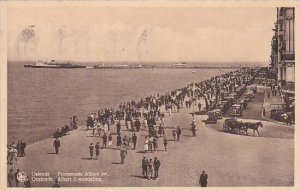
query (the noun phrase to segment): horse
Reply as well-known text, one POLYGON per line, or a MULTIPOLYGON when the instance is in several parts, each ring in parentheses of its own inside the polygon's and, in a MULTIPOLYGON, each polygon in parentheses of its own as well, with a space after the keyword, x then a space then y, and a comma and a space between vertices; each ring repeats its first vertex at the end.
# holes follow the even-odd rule
POLYGON ((249 129, 253 129, 253 137, 255 134, 255 130, 257 133, 259 137, 260 135, 258 131, 258 128, 261 127, 263 128, 263 126, 262 122, 250 123, 252 122, 248 122, 244 123, 244 126, 246 130, 246 134, 248 135, 247 130, 249 129))

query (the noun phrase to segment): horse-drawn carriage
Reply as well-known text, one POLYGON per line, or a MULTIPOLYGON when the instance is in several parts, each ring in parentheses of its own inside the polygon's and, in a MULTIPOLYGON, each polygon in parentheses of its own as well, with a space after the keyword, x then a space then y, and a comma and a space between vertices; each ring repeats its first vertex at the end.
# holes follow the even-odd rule
POLYGON ((253 137, 255 134, 256 131, 259 137, 260 135, 257 128, 262 127, 263 127, 263 124, 260 122, 247 122, 243 123, 242 121, 239 121, 235 118, 228 118, 230 119, 225 119, 223 126, 223 131, 229 132, 233 133, 238 134, 244 133, 248 135, 248 129, 252 129, 253 131, 253 137))
POLYGON ((239 122, 236 118, 228 118, 230 119, 225 119, 223 126, 223 131, 231 132, 232 133, 236 133, 240 134, 240 132, 242 129, 243 124, 240 120, 239 122))

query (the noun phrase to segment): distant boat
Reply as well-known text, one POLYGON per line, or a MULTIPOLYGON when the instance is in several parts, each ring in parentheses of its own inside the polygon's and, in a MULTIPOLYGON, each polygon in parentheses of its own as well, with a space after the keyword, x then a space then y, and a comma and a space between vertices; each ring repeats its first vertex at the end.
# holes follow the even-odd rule
POLYGON ((138 64, 140 65, 132 65, 128 66, 131 68, 136 69, 142 68, 142 65, 138 64))
POLYGON ((142 65, 135 65, 121 64, 117 64, 105 65, 104 63, 100 63, 102 64, 99 64, 93 67, 96 69, 135 69, 142 68, 142 65))
POLYGON ((54 60, 48 61, 44 61, 40 60, 35 63, 33 64, 25 64, 24 67, 37 68, 64 68, 68 69, 75 68, 86 68, 85 66, 77 65, 70 64, 69 62, 58 62, 54 60))
POLYGON ((187 65, 187 64, 183 62, 181 63, 176 63, 171 66, 175 67, 186 67, 187 65))

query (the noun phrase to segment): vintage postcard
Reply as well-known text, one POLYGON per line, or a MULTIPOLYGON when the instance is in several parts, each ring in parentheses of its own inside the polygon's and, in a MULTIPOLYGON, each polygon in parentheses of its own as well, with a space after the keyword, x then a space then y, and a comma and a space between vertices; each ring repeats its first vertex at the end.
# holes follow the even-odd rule
POLYGON ((299 148, 299 138, 296 134, 297 115, 296 108, 297 71, 295 65, 300 42, 296 36, 299 32, 299 2, 295 1, 252 1, 234 2, 156 1, 95 1, 87 2, 31 1, 9 2, 0 2, 1 14, 1 183, 1 190, 29 188, 43 188, 124 189, 134 187, 139 190, 164 188, 197 190, 201 188, 218 189, 299 190, 299 159, 297 155, 299 148))

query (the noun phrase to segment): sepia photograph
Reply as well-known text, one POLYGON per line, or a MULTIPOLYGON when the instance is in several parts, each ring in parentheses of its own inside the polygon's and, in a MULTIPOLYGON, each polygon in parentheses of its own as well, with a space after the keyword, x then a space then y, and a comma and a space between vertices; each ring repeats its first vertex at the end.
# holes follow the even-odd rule
POLYGON ((69 4, 10 5, 5 8, 6 54, 7 61, 5 65, 7 87, 0 87, 7 89, 7 124, 1 123, 7 139, 1 143, 5 148, 6 169, 3 173, 6 180, 5 188, 46 187, 50 188, 65 187, 295 187, 295 180, 295 52, 296 6, 202 6, 187 4, 172 5, 140 4, 118 5, 111 2, 97 2, 94 6, 82 3, 80 7, 69 4))

